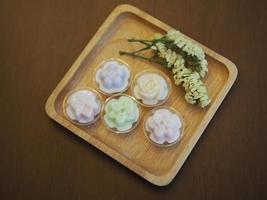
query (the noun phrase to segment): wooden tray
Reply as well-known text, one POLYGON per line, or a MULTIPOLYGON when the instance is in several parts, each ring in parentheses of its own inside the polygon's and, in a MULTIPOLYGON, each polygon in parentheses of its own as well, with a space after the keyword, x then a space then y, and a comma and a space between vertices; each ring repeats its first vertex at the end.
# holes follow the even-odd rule
MULTIPOLYGON (((202 109, 197 106, 188 104, 184 99, 184 92, 182 87, 173 85, 172 95, 164 105, 171 106, 178 110, 183 118, 185 127, 184 136, 179 144, 168 148, 161 148, 153 145, 144 137, 142 124, 143 116, 138 127, 130 135, 119 135, 109 132, 105 127, 101 120, 90 127, 76 125, 67 120, 63 114, 62 106, 65 95, 71 90, 84 87, 91 87, 96 88, 93 78, 95 67, 103 60, 109 58, 119 58, 126 61, 132 68, 134 75, 142 70, 158 68, 171 77, 170 72, 160 66, 126 56, 119 56, 118 51, 121 50, 131 51, 139 47, 127 42, 127 38, 150 38, 153 33, 157 32, 164 33, 173 28, 158 20, 144 12, 130 5, 121 5, 115 8, 85 48, 47 100, 46 105, 46 112, 51 118, 77 135, 147 180, 156 185, 163 186, 169 184, 179 170, 201 135, 211 119, 235 80, 237 75, 237 70, 234 64, 230 61, 206 47, 198 43, 204 50, 207 56, 209 67, 209 72, 207 77, 204 81, 212 101, 211 105, 207 109, 202 109)), ((149 111, 149 108, 142 108, 143 115, 149 111)), ((126 93, 131 93, 129 88, 126 93)))

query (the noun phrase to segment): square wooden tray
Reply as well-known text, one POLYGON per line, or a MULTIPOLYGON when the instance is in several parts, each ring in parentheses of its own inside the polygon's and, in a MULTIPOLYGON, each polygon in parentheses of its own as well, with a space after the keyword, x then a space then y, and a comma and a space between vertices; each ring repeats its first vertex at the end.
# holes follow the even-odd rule
MULTIPOLYGON (((136 129, 130 134, 126 135, 120 135, 109 132, 105 127, 101 120, 92 126, 79 126, 72 123, 64 117, 62 106, 65 95, 71 90, 84 87, 91 87, 96 88, 93 78, 95 67, 103 60, 109 58, 119 58, 125 61, 132 67, 133 75, 143 70, 158 68, 171 77, 170 72, 160 66, 126 56, 119 56, 118 51, 121 50, 131 51, 139 47, 127 42, 127 38, 151 38, 151 35, 156 32, 164 33, 173 28, 142 11, 130 5, 120 5, 114 9, 63 78, 47 100, 45 109, 48 115, 54 120, 71 131, 75 134, 102 151, 125 166, 152 183, 161 186, 169 184, 179 170, 201 135, 237 77, 237 70, 235 66, 232 62, 204 46, 198 43, 204 50, 207 56, 209 67, 209 72, 207 77, 204 81, 212 101, 211 105, 207 109, 202 109, 197 106, 188 104, 184 99, 184 92, 182 87, 173 85, 172 95, 164 105, 171 106, 180 112, 185 125, 184 136, 179 144, 168 148, 161 148, 154 145, 147 141, 143 133, 142 118, 140 123, 136 129)), ((144 114, 151 109, 146 108, 142 108, 144 114)), ((130 89, 126 92, 130 94, 130 89)))

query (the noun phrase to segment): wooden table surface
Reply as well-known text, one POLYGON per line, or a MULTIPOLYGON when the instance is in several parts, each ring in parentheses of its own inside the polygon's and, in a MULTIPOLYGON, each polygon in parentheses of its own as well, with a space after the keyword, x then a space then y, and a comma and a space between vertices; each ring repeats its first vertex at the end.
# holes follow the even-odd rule
POLYGON ((267 28, 266 24, 267 14, 267 1, 217 0, 186 0, 182 1, 144 0, 127 1, 51 0, 38 1, 34 0, 19 1, 11 0, 0 0, 0 103, 1 107, 0 124, 0 199, 168 199, 267 199, 267 132, 264 127, 267 123, 267 83, 266 79, 267 69, 265 60, 267 56, 267 28), (47 98, 101 24, 117 4, 129 3, 147 12, 179 30, 233 61, 238 66, 239 74, 236 82, 173 182, 166 187, 153 186, 92 146, 88 144, 54 122, 45 114, 44 107, 47 98))

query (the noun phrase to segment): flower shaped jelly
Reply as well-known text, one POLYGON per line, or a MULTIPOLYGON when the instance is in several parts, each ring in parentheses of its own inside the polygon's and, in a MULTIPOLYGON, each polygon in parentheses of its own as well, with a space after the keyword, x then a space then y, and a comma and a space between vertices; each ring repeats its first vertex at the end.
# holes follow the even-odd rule
POLYGON ((150 139, 157 144, 172 143, 176 142, 181 136, 181 130, 182 124, 180 119, 178 115, 172 112, 169 109, 161 108, 157 110, 146 120, 145 125, 145 127, 146 131, 150 133, 149 136, 150 139))
POLYGON ((88 90, 82 89, 84 90, 79 90, 71 94, 66 100, 66 106, 65 110, 66 114, 70 119, 79 123, 84 124, 90 123, 94 121, 101 110, 101 102, 95 92, 88 90))
POLYGON ((105 113, 104 118, 105 123, 109 128, 114 129, 119 132, 126 132, 133 128, 135 123, 138 121, 139 117, 139 108, 137 103, 131 98, 127 96, 121 96, 117 99, 113 98, 107 102, 104 109, 105 113))
POLYGON ((115 60, 111 59, 106 61, 97 69, 95 78, 99 88, 101 91, 107 94, 112 94, 121 92, 125 91, 128 87, 129 85, 130 73, 129 69, 126 64, 123 63, 117 60, 115 60))
POLYGON ((149 106, 153 106, 165 101, 167 98, 170 91, 170 87, 164 77, 159 74, 152 72, 146 72, 137 77, 133 87, 133 94, 136 98, 137 99, 142 101, 142 103, 149 106))

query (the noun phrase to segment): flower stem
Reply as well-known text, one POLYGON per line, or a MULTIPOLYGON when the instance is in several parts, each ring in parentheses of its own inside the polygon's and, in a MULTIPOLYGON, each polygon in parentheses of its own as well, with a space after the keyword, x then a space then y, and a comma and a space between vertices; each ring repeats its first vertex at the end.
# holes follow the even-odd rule
POLYGON ((162 65, 163 63, 161 61, 150 58, 145 57, 140 55, 137 55, 133 52, 131 52, 119 51, 119 54, 122 55, 126 55, 134 57, 141 59, 146 60, 150 62, 156 63, 162 65))
POLYGON ((140 53, 138 52, 144 51, 150 49, 150 46, 149 46, 142 48, 138 50, 131 52, 133 54, 140 53))
POLYGON ((128 39, 128 42, 138 42, 143 44, 147 46, 151 46, 151 44, 149 44, 153 41, 148 40, 134 39, 128 39))
POLYGON ((133 39, 128 39, 128 42, 153 42, 153 40, 149 40, 137 39, 131 38, 133 39))

